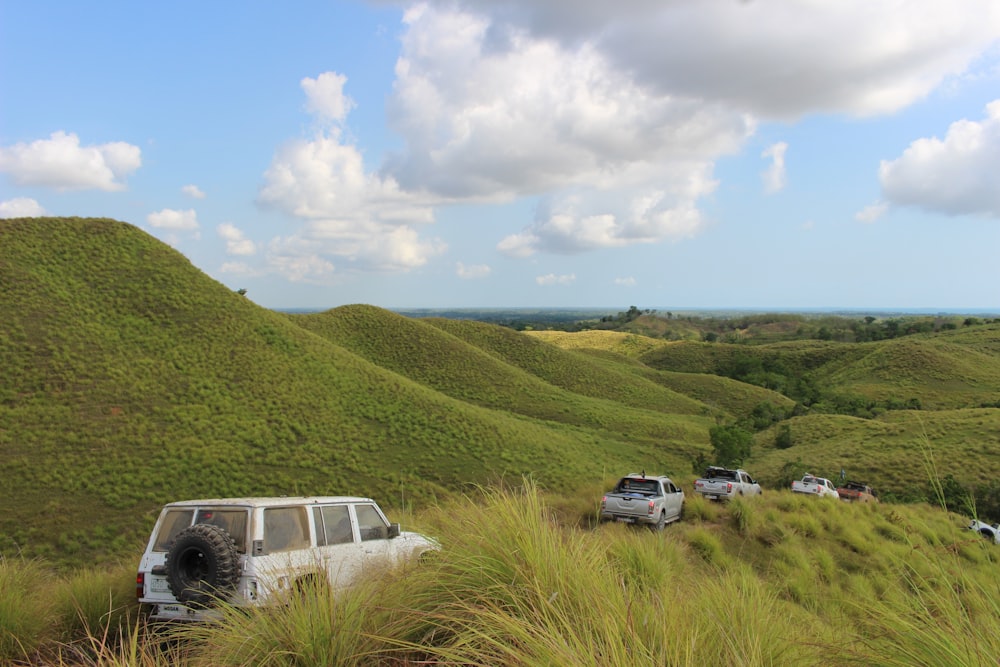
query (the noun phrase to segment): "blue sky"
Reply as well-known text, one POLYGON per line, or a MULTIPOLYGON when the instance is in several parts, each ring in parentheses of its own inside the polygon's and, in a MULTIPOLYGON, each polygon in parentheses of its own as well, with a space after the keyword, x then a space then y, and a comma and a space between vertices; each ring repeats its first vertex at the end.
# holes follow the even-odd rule
POLYGON ((269 308, 328 308, 355 302, 391 308, 525 307, 802 309, 807 308, 1000 310, 1000 4, 994 0, 723 0, 675 1, 540 0, 391 2, 19 2, 0 0, 0 216, 101 216, 131 222, 173 246, 213 278, 269 308))

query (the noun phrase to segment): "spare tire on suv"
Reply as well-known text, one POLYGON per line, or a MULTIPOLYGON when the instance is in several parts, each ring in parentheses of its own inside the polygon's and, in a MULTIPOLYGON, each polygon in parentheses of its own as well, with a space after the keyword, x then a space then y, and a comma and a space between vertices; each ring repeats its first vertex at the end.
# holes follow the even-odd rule
POLYGON ((220 598, 224 598, 235 588, 240 576, 240 564, 238 552, 232 537, 221 527, 208 524, 195 524, 180 531, 168 547, 164 563, 170 591, 178 601, 193 607, 209 607, 220 598))

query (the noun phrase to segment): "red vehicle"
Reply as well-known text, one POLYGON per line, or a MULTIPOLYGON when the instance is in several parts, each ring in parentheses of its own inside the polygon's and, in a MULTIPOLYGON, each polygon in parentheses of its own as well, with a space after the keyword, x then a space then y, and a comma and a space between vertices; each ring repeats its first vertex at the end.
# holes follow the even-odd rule
POLYGON ((873 488, 865 484, 857 482, 847 482, 842 486, 837 488, 840 499, 850 502, 873 502, 878 503, 879 501, 877 494, 873 488))

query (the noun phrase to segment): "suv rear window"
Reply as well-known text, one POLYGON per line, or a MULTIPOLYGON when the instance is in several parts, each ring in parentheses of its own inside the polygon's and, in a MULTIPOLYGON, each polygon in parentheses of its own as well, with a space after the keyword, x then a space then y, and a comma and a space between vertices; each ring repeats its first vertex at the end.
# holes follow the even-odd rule
POLYGON ((233 539, 239 553, 246 553, 246 533, 248 513, 246 509, 230 509, 200 508, 195 519, 195 524, 206 524, 213 525, 223 528, 233 539))
POLYGON ((193 509, 180 509, 176 510, 168 510, 164 516, 161 526, 152 550, 155 552, 165 552, 168 546, 180 531, 191 525, 193 513, 193 509))

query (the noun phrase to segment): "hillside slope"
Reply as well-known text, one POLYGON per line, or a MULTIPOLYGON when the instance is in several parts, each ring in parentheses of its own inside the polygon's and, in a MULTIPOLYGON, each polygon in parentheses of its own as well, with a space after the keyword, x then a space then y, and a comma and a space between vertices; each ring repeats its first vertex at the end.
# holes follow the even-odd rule
POLYGON ((657 436, 578 428, 568 423, 544 422, 458 400, 373 363, 214 282, 174 250, 129 224, 103 219, 32 219, 0 221, 0 429, 0 460, 6 482, 0 490, 0 551, 42 555, 111 552, 144 533, 160 503, 184 497, 316 493, 371 495, 386 503, 422 501, 448 490, 506 475, 532 475, 553 487, 610 468, 671 466, 685 460, 684 448, 703 446, 707 435, 694 423, 676 424, 662 415, 657 436), (46 508, 46 522, 37 521, 40 507, 46 508), (682 442, 689 435, 703 442, 682 442))

